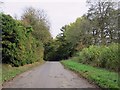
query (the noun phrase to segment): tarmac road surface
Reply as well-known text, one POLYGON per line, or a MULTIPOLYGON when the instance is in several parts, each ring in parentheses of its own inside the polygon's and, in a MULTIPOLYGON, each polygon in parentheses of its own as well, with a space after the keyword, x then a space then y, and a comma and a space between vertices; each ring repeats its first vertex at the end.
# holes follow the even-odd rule
POLYGON ((89 83, 89 82, 82 78, 78 77, 78 75, 77 75, 71 71, 64 69, 64 68, 61 64, 60 62, 56 62, 52 61, 54 62, 47 62, 44 64, 33 69, 23 73, 19 75, 12 80, 3 84, 3 88, 93 88, 97 87, 93 85, 89 83))

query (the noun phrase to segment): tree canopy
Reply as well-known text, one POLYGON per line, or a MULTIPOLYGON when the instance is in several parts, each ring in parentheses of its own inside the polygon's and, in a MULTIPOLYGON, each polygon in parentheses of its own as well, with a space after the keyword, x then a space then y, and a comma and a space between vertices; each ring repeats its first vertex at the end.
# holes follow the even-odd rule
POLYGON ((45 14, 44 10, 39 9, 35 9, 32 7, 27 8, 25 9, 23 14, 21 18, 22 18, 22 22, 23 22, 25 26, 32 26, 33 28, 33 30, 32 35, 37 39, 43 43, 47 43, 48 41, 52 39, 50 32, 50 24, 47 17, 47 14, 45 14))
POLYGON ((54 40, 55 44, 53 43, 50 44, 54 44, 52 46, 53 49, 54 47, 53 55, 51 51, 50 54, 51 55, 54 57, 59 58, 59 60, 68 58, 74 55, 78 52, 82 50, 84 48, 88 47, 92 45, 98 45, 96 46, 103 45, 107 45, 107 46, 112 43, 117 43, 119 38, 118 33, 119 35, 118 22, 118 11, 120 11, 116 7, 117 4, 114 2, 109 2, 108 0, 104 1, 100 0, 93 1, 95 0, 88 0, 87 2, 89 6, 89 10, 88 10, 87 14, 85 14, 81 17, 77 18, 75 22, 69 24, 62 27, 61 30, 62 32, 58 35, 57 36, 55 42, 54 40), (57 41, 57 45, 56 43, 57 41))

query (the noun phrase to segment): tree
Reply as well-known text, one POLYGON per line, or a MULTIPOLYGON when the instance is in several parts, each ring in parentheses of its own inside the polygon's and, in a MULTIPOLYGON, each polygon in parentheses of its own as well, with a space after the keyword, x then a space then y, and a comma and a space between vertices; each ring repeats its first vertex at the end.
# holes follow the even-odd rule
POLYGON ((65 30, 66 40, 71 43, 73 48, 77 51, 82 49, 83 47, 87 47, 92 44, 92 39, 91 26, 90 22, 85 15, 83 16, 82 17, 77 19, 75 22, 70 24, 71 25, 66 26, 66 32, 65 30))
POLYGON ((32 8, 34 7, 28 7, 30 8, 26 8, 22 16, 22 20, 24 23, 24 25, 29 26, 29 25, 33 27, 34 31, 32 33, 33 36, 37 39, 43 43, 46 43, 52 38, 50 32, 49 33, 50 25, 50 24, 47 18, 47 14, 45 14, 44 10, 37 9, 39 10, 32 8))
POLYGON ((92 26, 94 38, 94 41, 95 43, 104 45, 108 43, 108 42, 112 42, 113 36, 112 34, 118 30, 117 28, 116 30, 117 20, 117 14, 115 8, 116 10, 116 5, 118 5, 114 2, 110 2, 109 0, 94 0, 96 1, 92 0, 89 0, 87 1, 90 6, 89 10, 88 11, 88 17, 91 21, 92 25, 93 24, 92 26))
POLYGON ((63 33, 61 33, 58 35, 57 35, 56 39, 46 44, 45 45, 44 59, 47 60, 51 61, 52 59, 52 61, 55 60, 56 61, 57 60, 58 61, 64 59, 66 59, 72 56, 73 54, 73 49, 71 45, 71 43, 69 43, 66 39, 65 33, 66 27, 67 26, 65 26, 61 28, 61 32, 63 33))
POLYGON ((2 34, 2 63, 12 64, 10 65, 15 66, 19 66, 27 64, 33 63, 37 61, 42 61, 43 59, 43 51, 44 51, 42 43, 37 40, 33 37, 31 33, 32 33, 33 30, 31 26, 27 27, 26 27, 22 24, 20 20, 19 21, 14 19, 9 15, 2 14, 0 18, 1 22, 2 34))

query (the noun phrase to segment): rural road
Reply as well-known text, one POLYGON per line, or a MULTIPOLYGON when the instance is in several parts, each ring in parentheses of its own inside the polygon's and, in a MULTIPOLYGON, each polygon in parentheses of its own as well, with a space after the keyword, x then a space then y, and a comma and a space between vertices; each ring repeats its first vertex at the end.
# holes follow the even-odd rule
POLYGON ((84 79, 79 77, 74 73, 68 70, 64 69, 64 68, 61 64, 60 62, 46 62, 46 63, 31 70, 23 73, 23 74, 18 75, 17 77, 10 81, 5 83, 3 86, 3 88, 95 88, 95 86, 90 84, 84 79))

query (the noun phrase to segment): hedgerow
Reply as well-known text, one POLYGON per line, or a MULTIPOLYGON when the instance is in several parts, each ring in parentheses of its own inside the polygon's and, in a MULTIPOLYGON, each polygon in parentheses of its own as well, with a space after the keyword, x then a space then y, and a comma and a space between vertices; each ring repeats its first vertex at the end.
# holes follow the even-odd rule
POLYGON ((88 48, 84 48, 80 53, 79 51, 79 61, 80 63, 89 64, 93 66, 105 68, 111 70, 118 71, 120 63, 119 55, 120 51, 118 48, 120 45, 120 44, 116 43, 112 43, 111 45, 107 46, 93 46, 93 45, 88 48))
POLYGON ((42 43, 34 38, 31 33, 33 30, 31 26, 29 26, 25 27, 22 23, 21 21, 13 19, 10 15, 1 14, 1 18, 2 24, 1 23, 2 31, 2 62, 5 63, 11 64, 13 66, 21 66, 27 64, 33 63, 37 61, 39 61, 43 59, 43 51, 44 51, 42 43))

